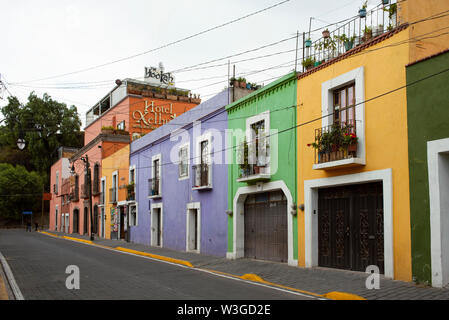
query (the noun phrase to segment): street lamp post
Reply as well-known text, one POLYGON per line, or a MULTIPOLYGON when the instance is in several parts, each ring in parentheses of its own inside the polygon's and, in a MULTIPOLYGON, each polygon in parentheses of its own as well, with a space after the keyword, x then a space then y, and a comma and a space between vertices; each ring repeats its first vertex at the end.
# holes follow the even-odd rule
MULTIPOLYGON (((87 180, 87 187, 89 202, 90 222, 91 222, 90 235, 90 240, 93 241, 94 239, 93 226, 94 220, 93 222, 92 201, 92 191, 91 174, 91 170, 88 158, 88 155, 84 155, 86 156, 84 157, 79 158, 85 163, 85 184, 87 180)), ((72 174, 75 174, 75 169, 73 164, 72 167, 72 174)))

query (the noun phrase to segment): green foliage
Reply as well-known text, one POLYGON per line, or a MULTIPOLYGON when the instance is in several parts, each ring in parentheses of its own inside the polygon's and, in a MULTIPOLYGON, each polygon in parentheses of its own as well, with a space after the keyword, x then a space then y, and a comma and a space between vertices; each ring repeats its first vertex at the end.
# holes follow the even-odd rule
POLYGON ((41 206, 42 192, 42 188, 44 181, 40 175, 34 171, 30 172, 26 170, 23 166, 14 166, 10 164, 0 163, 0 217, 5 218, 20 220, 23 211, 28 211, 39 212, 41 206))
MULTIPOLYGON (((44 175, 48 173, 51 166, 57 159, 57 150, 60 146, 75 147, 81 147, 83 142, 80 138, 80 130, 81 122, 75 106, 68 107, 66 104, 55 101, 48 94, 44 94, 42 98, 39 97, 33 92, 29 95, 27 104, 22 106, 17 98, 8 98, 9 104, 0 109, 5 119, 5 126, 0 128, 2 138, 0 147, 2 151, 6 149, 17 149, 16 144, 20 131, 24 132, 24 136, 27 146, 24 155, 28 152, 30 159, 30 167, 44 175)), ((15 150, 13 153, 18 154, 15 150)))
POLYGON ((302 65, 303 65, 305 69, 308 69, 314 66, 315 62, 315 59, 311 57, 309 57, 307 58, 302 61, 302 65))

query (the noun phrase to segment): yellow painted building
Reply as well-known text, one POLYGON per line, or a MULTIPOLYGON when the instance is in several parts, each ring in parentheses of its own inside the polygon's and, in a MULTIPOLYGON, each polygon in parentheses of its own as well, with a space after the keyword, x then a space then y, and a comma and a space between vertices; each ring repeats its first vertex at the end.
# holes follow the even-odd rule
POLYGON ((133 224, 132 219, 134 218, 129 214, 132 209, 135 214, 135 189, 134 191, 135 168, 130 168, 129 163, 129 145, 126 145, 116 151, 102 160, 102 173, 101 184, 102 196, 104 196, 104 203, 101 207, 101 215, 105 225, 101 225, 100 236, 109 239, 127 239, 128 226, 133 224))
MULTIPOLYGON (((438 29, 442 20, 435 19, 433 24, 427 20, 422 24, 415 22, 448 9, 449 4, 441 5, 443 1, 408 0, 397 5, 399 26, 359 45, 343 54, 303 73, 298 76, 297 148, 298 196, 298 265, 302 267, 320 266, 365 272, 367 266, 375 265, 386 277, 406 281, 412 281, 407 121, 406 84, 406 65, 422 55, 427 39, 421 37, 420 47, 410 38, 438 29), (419 16, 419 6, 426 7, 419 16)), ((442 45, 435 45, 435 38, 428 38, 430 42, 426 55, 439 51, 442 45)))

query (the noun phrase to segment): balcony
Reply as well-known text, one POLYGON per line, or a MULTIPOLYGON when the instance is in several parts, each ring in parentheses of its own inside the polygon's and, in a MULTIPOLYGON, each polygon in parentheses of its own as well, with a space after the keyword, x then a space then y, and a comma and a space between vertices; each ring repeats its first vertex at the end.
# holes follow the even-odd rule
POLYGON ((358 138, 356 130, 356 126, 354 121, 348 122, 340 122, 326 127, 315 129, 315 142, 308 145, 315 149, 314 156, 314 164, 313 169, 318 170, 322 169, 326 170, 329 169, 340 168, 364 165, 363 161, 358 156, 358 138))
POLYGON ((69 200, 72 202, 78 202, 79 200, 79 189, 78 187, 74 187, 76 188, 72 189, 69 195, 69 200))
POLYGON ((88 185, 86 184, 82 184, 81 187, 81 196, 80 194, 81 199, 88 199, 89 197, 88 185))
POLYGON ((127 193, 126 200, 129 201, 134 201, 136 200, 135 195, 135 187, 134 183, 127 185, 127 193))
POLYGON ((54 194, 56 194, 57 196, 58 192, 58 185, 56 184, 53 185, 53 190, 54 194))
POLYGON ((254 182, 270 180, 271 179, 270 166, 270 153, 269 149, 268 138, 260 136, 253 140, 254 143, 243 142, 239 149, 239 176, 236 182, 254 182))
POLYGON ((161 192, 161 182, 160 178, 153 178, 148 180, 148 186, 149 188, 148 193, 148 197, 151 198, 160 198, 162 197, 161 192))
POLYGON ((193 175, 192 188, 194 190, 205 190, 212 189, 211 172, 211 166, 208 164, 203 163, 203 164, 196 165, 192 166, 192 171, 193 175))
POLYGON ((100 187, 99 180, 94 178, 93 181, 92 188, 92 192, 93 196, 97 196, 99 195, 101 191, 100 192, 100 187))
POLYGON ((111 204, 117 203, 117 189, 115 188, 110 188, 109 191, 110 196, 109 199, 109 203, 113 203, 111 204))
POLYGON ((327 29, 322 32, 322 37, 315 40, 310 38, 310 34, 304 39, 305 49, 305 55, 303 58, 303 67, 308 70, 337 57, 358 46, 363 44, 380 35, 390 31, 398 27, 397 12, 397 4, 395 3, 385 5, 381 2, 370 10, 360 10, 358 16, 352 19, 348 20, 343 24, 336 25, 336 30, 330 31, 327 29))

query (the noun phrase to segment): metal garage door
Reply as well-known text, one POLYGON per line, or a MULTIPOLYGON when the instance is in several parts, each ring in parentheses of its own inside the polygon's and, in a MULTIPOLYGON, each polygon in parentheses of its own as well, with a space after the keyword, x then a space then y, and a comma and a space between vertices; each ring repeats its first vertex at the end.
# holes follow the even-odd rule
POLYGON ((274 261, 282 262, 286 262, 288 258, 288 247, 287 240, 288 236, 287 223, 287 201, 285 196, 281 190, 276 192, 263 193, 248 195, 245 202, 244 223, 244 231, 245 257, 249 258, 274 261))

